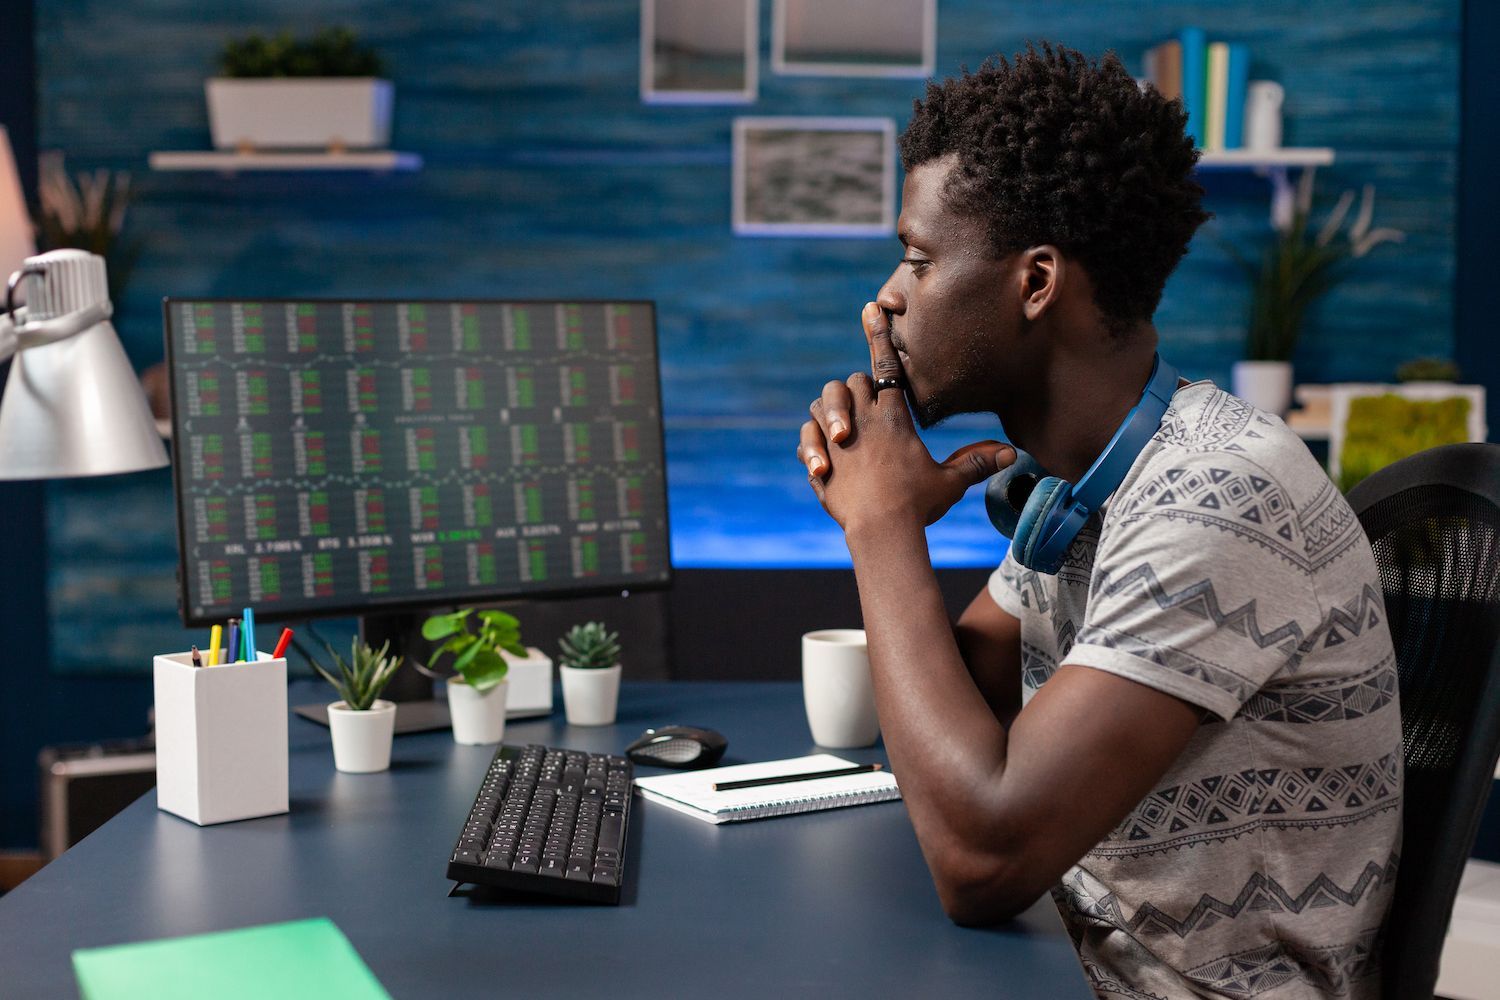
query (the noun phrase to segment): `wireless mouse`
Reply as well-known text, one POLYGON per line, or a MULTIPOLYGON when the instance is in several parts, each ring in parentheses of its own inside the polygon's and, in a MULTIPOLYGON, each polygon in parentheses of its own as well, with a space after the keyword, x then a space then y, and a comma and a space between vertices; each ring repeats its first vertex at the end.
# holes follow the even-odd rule
POLYGON ((719 733, 710 729, 688 726, 672 725, 648 730, 626 748, 626 755, 634 762, 646 765, 684 769, 708 767, 718 763, 727 748, 727 740, 719 733))

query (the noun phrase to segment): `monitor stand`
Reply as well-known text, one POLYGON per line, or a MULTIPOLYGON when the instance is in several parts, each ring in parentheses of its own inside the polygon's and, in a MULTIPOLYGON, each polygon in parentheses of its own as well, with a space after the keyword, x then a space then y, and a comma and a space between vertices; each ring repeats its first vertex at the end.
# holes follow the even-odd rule
MULTIPOLYGON (((418 613, 391 613, 361 616, 359 634, 361 641, 376 648, 389 640, 392 653, 406 657, 408 662, 395 675, 381 697, 396 704, 395 735, 451 729, 451 720, 447 702, 433 698, 433 681, 444 676, 428 670, 426 664, 435 646, 421 636, 421 624, 431 612, 418 613)), ((296 705, 294 711, 298 716, 324 726, 329 724, 326 703, 296 705)), ((507 719, 529 718, 550 715, 550 709, 523 709, 507 710, 507 719)))

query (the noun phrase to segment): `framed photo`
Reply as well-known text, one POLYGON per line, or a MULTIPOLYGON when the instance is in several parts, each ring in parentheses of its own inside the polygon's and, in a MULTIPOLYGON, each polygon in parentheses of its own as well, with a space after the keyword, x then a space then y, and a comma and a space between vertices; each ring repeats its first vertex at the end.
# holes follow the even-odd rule
POLYGON ((758 92, 758 0, 641 0, 641 98, 646 103, 677 104, 734 104, 754 102, 758 92))
POLYGON ((1484 386, 1431 382, 1414 382, 1397 384, 1338 383, 1327 386, 1330 402, 1329 475, 1345 491, 1373 472, 1413 453, 1444 444, 1485 441, 1488 433, 1485 416, 1486 400, 1484 386))
POLYGON ((733 230, 739 235, 886 236, 893 233, 895 222, 895 121, 889 118, 787 117, 744 117, 735 119, 733 133, 733 230))
POLYGON ((772 69, 779 74, 843 76, 930 77, 935 70, 936 0, 773 0, 772 69))

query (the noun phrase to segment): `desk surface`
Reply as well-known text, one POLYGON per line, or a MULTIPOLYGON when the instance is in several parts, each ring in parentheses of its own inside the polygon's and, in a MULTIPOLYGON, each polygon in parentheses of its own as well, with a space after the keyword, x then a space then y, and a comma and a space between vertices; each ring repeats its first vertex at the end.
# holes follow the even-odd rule
MULTIPOLYGON (((903 806, 891 803, 716 827, 638 799, 633 804, 625 891, 618 908, 510 898, 488 902, 446 897, 445 862, 494 747, 459 747, 446 732, 397 737, 389 773, 341 775, 333 767, 327 730, 295 717, 291 723, 291 813, 202 829, 157 809, 151 792, 0 901, 0 980, 8 997, 77 997, 69 956, 73 949, 318 916, 333 918, 394 997, 507 995, 673 997, 700 990, 715 997, 824 995, 1087 998, 1090 994, 1069 941, 1048 898, 1002 929, 956 928, 942 914, 903 806)), ((624 684, 616 727, 568 727, 560 717, 509 723, 505 739, 615 752, 647 726, 681 722, 714 726, 729 738, 728 763, 814 753, 796 684, 624 684)), ((862 762, 885 759, 878 749, 838 752, 862 762)), ((291 702, 320 696, 310 685, 296 684, 291 702)))

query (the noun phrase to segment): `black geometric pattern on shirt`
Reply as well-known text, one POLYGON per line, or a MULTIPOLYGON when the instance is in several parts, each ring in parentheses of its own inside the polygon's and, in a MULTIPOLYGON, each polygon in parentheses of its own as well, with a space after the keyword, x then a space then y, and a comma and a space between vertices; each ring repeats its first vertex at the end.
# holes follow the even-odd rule
POLYGON ((1096 511, 1090 515, 1074 540, 1065 551, 1063 561, 1055 575, 1060 585, 1077 585, 1086 587, 1091 579, 1095 556, 1099 542, 1101 519, 1096 511))
MULTIPOLYGON (((1202 410, 1197 421, 1190 427, 1174 407, 1169 409, 1157 434, 1164 440, 1194 450, 1213 450, 1242 451, 1246 450, 1233 440, 1248 429, 1255 411, 1249 404, 1221 390, 1215 390, 1202 410)), ((1257 432, 1249 431, 1247 435, 1262 436, 1257 432)))
POLYGON ((1323 567, 1334 560, 1365 537, 1352 509, 1339 491, 1331 482, 1326 482, 1298 517, 1304 537, 1308 559, 1323 567))
POLYGON ((1116 841, 1143 842, 1184 833, 1197 833, 1238 823, 1253 817, 1264 817, 1282 827, 1321 825, 1347 811, 1366 811, 1372 805, 1400 795, 1400 753, 1395 751, 1369 762, 1323 767, 1249 769, 1204 777, 1185 783, 1159 788, 1149 793, 1101 843, 1116 841), (1304 823, 1304 819, 1324 822, 1304 823))
POLYGON ((1225 995, 1248 998, 1258 996, 1291 981, 1298 981, 1312 986, 1324 995, 1342 996, 1348 994, 1356 983, 1378 973, 1381 967, 1381 936, 1379 928, 1363 931, 1354 941, 1338 945, 1293 947, 1281 942, 1219 958, 1186 971, 1187 978, 1225 995))
POLYGON ((1023 640, 1021 646, 1021 670, 1023 687, 1037 689, 1055 672, 1057 664, 1055 659, 1040 647, 1023 640))
POLYGON ((1310 568, 1295 510, 1282 486, 1258 472, 1216 466, 1204 467, 1175 467, 1164 470, 1133 492, 1123 510, 1121 524, 1159 517, 1213 526, 1261 546, 1304 569, 1310 568))
POLYGON ((1361 635, 1364 630, 1383 628, 1384 607, 1383 594, 1367 582, 1359 594, 1339 606, 1333 607, 1314 630, 1300 643, 1299 652, 1305 654, 1319 647, 1329 648, 1343 643, 1361 635))
POLYGON ((1097 573, 1096 594, 1106 598, 1134 589, 1142 590, 1153 599, 1162 610, 1179 609, 1192 615, 1212 621, 1219 630, 1232 632, 1250 640, 1261 649, 1276 648, 1287 657, 1289 668, 1294 669, 1300 658, 1299 646, 1305 636, 1295 618, 1266 631, 1262 629, 1257 617, 1256 599, 1252 598, 1239 607, 1226 612, 1220 607, 1213 581, 1205 578, 1170 594, 1161 583, 1150 563, 1143 563, 1125 573, 1112 577, 1106 572, 1097 573))
POLYGON ((1024 608, 1033 608, 1038 612, 1044 614, 1048 612, 1051 606, 1046 594, 1040 575, 1036 571, 1027 569, 1010 559, 1006 559, 999 564, 1001 578, 1019 597, 1024 608))
MULTIPOLYGON (((1299 915, 1305 910, 1341 905, 1355 908, 1368 896, 1394 887, 1399 861, 1398 855, 1392 853, 1384 865, 1370 860, 1348 889, 1343 887, 1325 873, 1320 873, 1299 892, 1294 894, 1283 887, 1278 881, 1262 872, 1253 873, 1233 901, 1225 901, 1205 893, 1189 913, 1179 921, 1150 903, 1143 903, 1129 919, 1118 924, 1134 935, 1174 935, 1181 939, 1196 931, 1205 930, 1224 920, 1234 920, 1243 912, 1288 912, 1299 915)), ((1118 913, 1118 902, 1111 899, 1110 903, 1118 913)))
POLYGON ((1159 665, 1175 673, 1194 678, 1226 692, 1233 696, 1237 704, 1242 703, 1257 691, 1258 685, 1226 668, 1170 646, 1164 646, 1124 631, 1096 626, 1085 626, 1078 638, 1078 644, 1098 646, 1118 650, 1159 665))
POLYGON ((1394 795, 1362 811, 1309 818, 1305 816, 1281 819, 1259 816, 1234 826, 1214 828, 1163 839, 1139 842, 1121 841, 1097 844, 1085 856, 1102 860, 1146 857, 1204 845, 1225 843, 1262 829, 1289 829, 1306 830, 1353 826, 1401 807, 1401 795, 1394 795))
POLYGON ((1097 998, 1122 997, 1131 1000, 1169 1000, 1163 996, 1134 988, 1120 981, 1116 974, 1094 962, 1082 959, 1081 963, 1090 986, 1097 998))
POLYGON ((1394 656, 1389 653, 1376 667, 1357 676, 1318 681, 1315 685, 1291 684, 1271 686, 1260 689, 1245 702, 1236 717, 1259 722, 1312 723, 1357 719, 1371 714, 1389 704, 1397 697, 1399 686, 1394 656))

